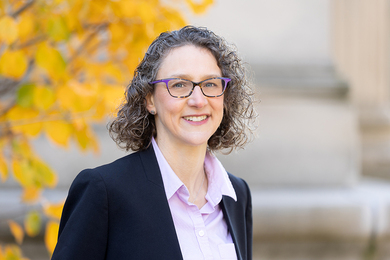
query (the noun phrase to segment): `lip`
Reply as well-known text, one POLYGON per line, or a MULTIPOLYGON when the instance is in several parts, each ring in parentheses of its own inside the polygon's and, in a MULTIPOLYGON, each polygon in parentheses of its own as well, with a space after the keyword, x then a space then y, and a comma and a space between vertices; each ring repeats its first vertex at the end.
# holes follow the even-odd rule
POLYGON ((205 124, 209 120, 210 116, 209 114, 199 114, 195 115, 187 115, 182 117, 186 122, 192 125, 201 125, 205 124), (191 117, 197 117, 197 118, 201 117, 205 117, 206 118, 200 121, 192 121, 187 119, 191 117))

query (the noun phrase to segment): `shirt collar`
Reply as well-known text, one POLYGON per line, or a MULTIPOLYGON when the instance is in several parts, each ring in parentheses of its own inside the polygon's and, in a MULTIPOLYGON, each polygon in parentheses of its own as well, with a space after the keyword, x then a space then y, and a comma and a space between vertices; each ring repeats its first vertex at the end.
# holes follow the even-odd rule
POLYGON ((158 162, 162 177, 165 191, 168 200, 172 197, 175 192, 182 186, 184 185, 183 183, 174 172, 166 160, 158 146, 154 138, 152 138, 152 143, 155 154, 158 162))
POLYGON ((207 152, 205 159, 205 169, 208 177, 209 185, 207 196, 206 195, 207 200, 214 202, 213 204, 216 205, 221 201, 223 195, 228 196, 237 201, 236 194, 231 182, 225 169, 217 158, 211 152, 207 152))
MULTIPOLYGON (((222 198, 222 195, 228 196, 235 200, 237 200, 235 191, 229 179, 228 175, 226 171, 218 159, 214 155, 207 151, 205 159, 205 167, 209 183, 208 192, 206 198, 212 201, 215 205, 219 203, 222 198)), ((179 179, 170 166, 161 152, 154 138, 152 138, 152 143, 153 147, 160 169, 162 177, 166 195, 168 200, 175 194, 180 187, 184 186, 183 182, 179 179)))

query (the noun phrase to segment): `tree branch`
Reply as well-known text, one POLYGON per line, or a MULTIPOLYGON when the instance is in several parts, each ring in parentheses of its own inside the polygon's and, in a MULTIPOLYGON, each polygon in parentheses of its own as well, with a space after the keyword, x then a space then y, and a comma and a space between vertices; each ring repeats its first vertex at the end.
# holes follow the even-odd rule
POLYGON ((76 52, 70 57, 68 63, 70 63, 78 56, 79 56, 86 47, 88 44, 98 32, 107 28, 109 24, 110 23, 106 22, 95 26, 93 33, 92 31, 90 35, 88 35, 81 45, 77 48, 76 52))
POLYGON ((15 18, 19 15, 24 11, 30 7, 32 6, 35 1, 36 0, 32 0, 28 1, 25 5, 22 6, 12 14, 10 15, 14 18, 15 18))
POLYGON ((31 39, 24 43, 23 43, 18 46, 15 47, 21 49, 24 48, 29 47, 35 44, 42 42, 46 40, 47 36, 43 35, 38 35, 40 36, 37 36, 31 39))
MULTIPOLYGON (((0 117, 6 114, 16 103, 15 99, 13 99, 13 100, 9 102, 9 104, 5 106, 3 110, 0 110, 0 117)), ((0 125, 1 127, 1 123, 0 125)))

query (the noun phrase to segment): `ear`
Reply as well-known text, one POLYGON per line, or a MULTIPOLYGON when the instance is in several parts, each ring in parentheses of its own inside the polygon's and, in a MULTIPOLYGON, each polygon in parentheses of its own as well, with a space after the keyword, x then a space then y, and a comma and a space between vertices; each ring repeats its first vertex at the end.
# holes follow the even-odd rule
POLYGON ((154 98, 152 93, 149 93, 146 97, 146 107, 149 112, 153 111, 157 111, 156 110, 154 102, 154 98))

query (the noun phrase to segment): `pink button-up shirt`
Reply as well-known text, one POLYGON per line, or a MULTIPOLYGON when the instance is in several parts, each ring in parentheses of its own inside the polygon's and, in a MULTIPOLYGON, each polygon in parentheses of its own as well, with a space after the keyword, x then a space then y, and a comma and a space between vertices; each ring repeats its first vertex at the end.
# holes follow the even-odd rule
POLYGON ((188 201, 189 197, 189 192, 187 188, 173 171, 161 152, 153 138, 152 143, 160 169, 168 202, 173 219, 181 250, 184 260, 191 260, 210 259, 236 260, 237 257, 234 245, 221 209, 219 205, 223 195, 229 196, 237 201, 236 194, 225 169, 216 157, 207 152, 204 165, 208 179, 208 190, 206 196, 207 203, 200 209, 194 204, 188 201))

